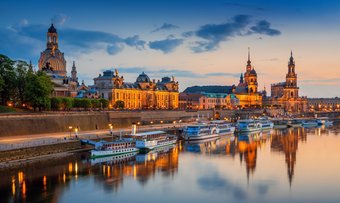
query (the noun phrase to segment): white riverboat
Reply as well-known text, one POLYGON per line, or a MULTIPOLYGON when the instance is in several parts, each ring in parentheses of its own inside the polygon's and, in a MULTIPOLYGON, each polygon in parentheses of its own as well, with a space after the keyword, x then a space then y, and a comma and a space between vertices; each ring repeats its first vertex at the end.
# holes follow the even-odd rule
POLYGON ((128 136, 135 140, 136 146, 139 149, 145 151, 153 150, 153 149, 170 145, 176 144, 177 140, 177 138, 173 135, 171 135, 163 131, 152 131, 150 132, 144 132, 132 134, 128 136))
POLYGON ((138 152, 139 150, 136 146, 136 142, 131 140, 132 141, 118 140, 120 141, 108 142, 98 142, 96 145, 94 150, 91 150, 91 157, 94 158, 98 157, 111 156, 125 154, 129 153, 138 152))
POLYGON ((328 117, 321 117, 319 118, 315 121, 319 124, 317 125, 323 125, 328 126, 333 125, 333 121, 330 121, 328 117))
POLYGON ((246 119, 244 120, 238 120, 236 126, 237 131, 240 132, 247 132, 260 131, 262 129, 261 124, 260 122, 252 119, 246 119))
POLYGON ((97 164, 104 163, 112 165, 114 164, 127 162, 135 160, 134 159, 134 158, 138 153, 138 151, 137 151, 135 152, 134 152, 123 154, 108 156, 99 156, 90 159, 90 161, 91 165, 95 165, 97 164))
POLYGON ((273 128, 278 129, 284 129, 289 127, 288 122, 287 120, 280 119, 278 120, 273 120, 274 125, 273 128))
POLYGON ((201 140, 208 139, 212 138, 219 137, 219 132, 217 127, 215 126, 217 125, 212 125, 205 123, 197 123, 199 124, 191 125, 186 127, 183 132, 183 136, 184 140, 188 141, 201 140))
POLYGON ((302 121, 297 119, 292 119, 287 121, 289 122, 287 123, 288 127, 293 127, 293 128, 297 127, 301 127, 302 125, 302 121))
POLYGON ((302 121, 302 126, 305 127, 317 127, 318 125, 318 124, 317 120, 313 119, 309 120, 306 120, 302 121))
POLYGON ((255 121, 258 121, 261 125, 261 129, 263 130, 272 129, 274 125, 274 123, 267 118, 263 117, 262 117, 257 120, 255 121))
POLYGON ((235 127, 231 125, 233 124, 227 122, 223 120, 214 120, 216 121, 211 121, 211 125, 212 127, 214 124, 217 129, 218 134, 222 136, 225 135, 233 134, 235 130, 235 127))

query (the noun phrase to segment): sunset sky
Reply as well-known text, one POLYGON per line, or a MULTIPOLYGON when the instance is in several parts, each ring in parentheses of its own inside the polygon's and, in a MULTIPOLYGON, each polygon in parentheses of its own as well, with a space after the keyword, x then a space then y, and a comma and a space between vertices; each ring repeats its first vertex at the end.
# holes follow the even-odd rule
POLYGON ((59 33, 59 48, 66 56, 68 73, 71 70, 72 60, 76 61, 80 80, 84 80, 89 85, 93 84, 93 79, 104 70, 117 68, 126 81, 134 81, 143 70, 151 78, 159 79, 164 76, 173 76, 179 81, 181 90, 193 85, 237 85, 241 72, 245 71, 248 47, 250 47, 252 64, 257 72, 260 91, 265 85, 268 91, 271 83, 284 81, 291 49, 295 58, 300 94, 310 97, 340 97, 340 1, 334 0, 241 0, 184 0, 134 1, 130 0, 104 1, 12 1, 2 0, 0 6, 0 53, 15 59, 31 60, 36 67, 40 54, 46 47, 46 33, 52 21, 59 33))

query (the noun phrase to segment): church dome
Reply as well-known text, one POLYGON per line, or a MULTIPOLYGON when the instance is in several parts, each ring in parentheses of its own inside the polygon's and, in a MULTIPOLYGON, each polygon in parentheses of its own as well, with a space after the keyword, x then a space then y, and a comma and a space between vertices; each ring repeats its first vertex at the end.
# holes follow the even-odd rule
POLYGON ((150 82, 151 81, 149 77, 143 72, 137 77, 136 82, 150 82))
POLYGON ((49 33, 57 33, 57 31, 53 24, 51 24, 50 28, 48 30, 49 33))
POLYGON ((256 69, 252 69, 250 72, 250 74, 255 75, 257 75, 256 71, 254 70, 256 69))

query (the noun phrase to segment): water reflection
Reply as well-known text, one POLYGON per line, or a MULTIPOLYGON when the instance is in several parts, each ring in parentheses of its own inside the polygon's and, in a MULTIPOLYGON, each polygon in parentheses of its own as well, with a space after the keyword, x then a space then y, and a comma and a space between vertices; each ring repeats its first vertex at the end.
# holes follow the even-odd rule
MULTIPOLYGON (((35 162, 24 163, 13 168, 0 170, 0 202, 59 202, 61 197, 69 190, 82 190, 81 184, 92 184, 96 191, 102 189, 107 193, 122 194, 128 189, 122 186, 126 184, 131 188, 136 183, 143 188, 159 187, 157 180, 164 178, 169 186, 187 178, 182 174, 190 174, 186 176, 196 176, 196 182, 180 182, 183 188, 196 188, 192 184, 197 184, 199 190, 191 189, 198 196, 203 195, 202 191, 212 191, 227 190, 233 193, 232 197, 238 200, 243 200, 254 196, 253 191, 257 194, 271 194, 267 191, 273 187, 273 178, 281 188, 284 184, 279 178, 284 175, 289 184, 285 183, 289 187, 296 183, 296 176, 304 176, 296 172, 297 162, 304 162, 303 157, 309 154, 300 149, 298 144, 308 145, 311 139, 323 139, 331 136, 337 138, 339 131, 339 124, 332 127, 310 128, 293 128, 246 134, 240 134, 233 136, 226 136, 222 138, 189 143, 181 141, 175 146, 165 148, 145 154, 129 154, 119 157, 109 157, 90 160, 87 153, 73 154, 35 162), (235 182, 216 170, 211 170, 206 174, 196 175, 195 168, 189 167, 188 163, 201 162, 208 169, 210 160, 215 160, 216 165, 220 163, 231 174, 240 179, 244 177, 247 181, 245 187, 243 182, 235 182), (282 164, 286 165, 286 170, 269 180, 255 180, 249 183, 249 178, 256 174, 266 175, 262 169, 266 168, 271 174, 278 168, 270 163, 282 164), (284 163, 279 157, 284 157, 284 163), (238 163, 232 167, 233 162, 238 163), (190 173, 186 170, 194 170, 190 173), (78 185, 71 184, 78 182, 78 185)), ((215 194, 216 202, 220 202, 226 198, 221 194, 215 194)), ((170 193, 168 198, 178 200, 179 196, 170 193)), ((136 200, 133 196, 126 196, 125 199, 136 200)), ((320 170, 320 174, 325 176, 328 174, 320 170)), ((340 157, 333 153, 335 160, 340 157)), ((340 138, 335 141, 340 145, 340 138)), ((318 148, 317 144, 310 147, 318 148)), ((334 192, 333 196, 338 194, 334 192)))

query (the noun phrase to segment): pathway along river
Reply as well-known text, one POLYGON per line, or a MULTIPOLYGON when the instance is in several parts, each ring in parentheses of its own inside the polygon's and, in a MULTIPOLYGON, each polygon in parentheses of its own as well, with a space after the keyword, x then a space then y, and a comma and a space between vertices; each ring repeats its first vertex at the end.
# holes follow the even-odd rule
POLYGON ((20 167, 0 171, 0 202, 119 202, 196 202, 283 202, 324 202, 340 202, 340 123, 336 123, 331 127, 284 129, 260 134, 242 135, 236 138, 227 136, 220 139, 199 143, 186 143, 180 142, 173 148, 150 153, 145 155, 140 154, 112 161, 98 159, 95 163, 88 159, 88 153, 79 153, 25 164, 20 167))

